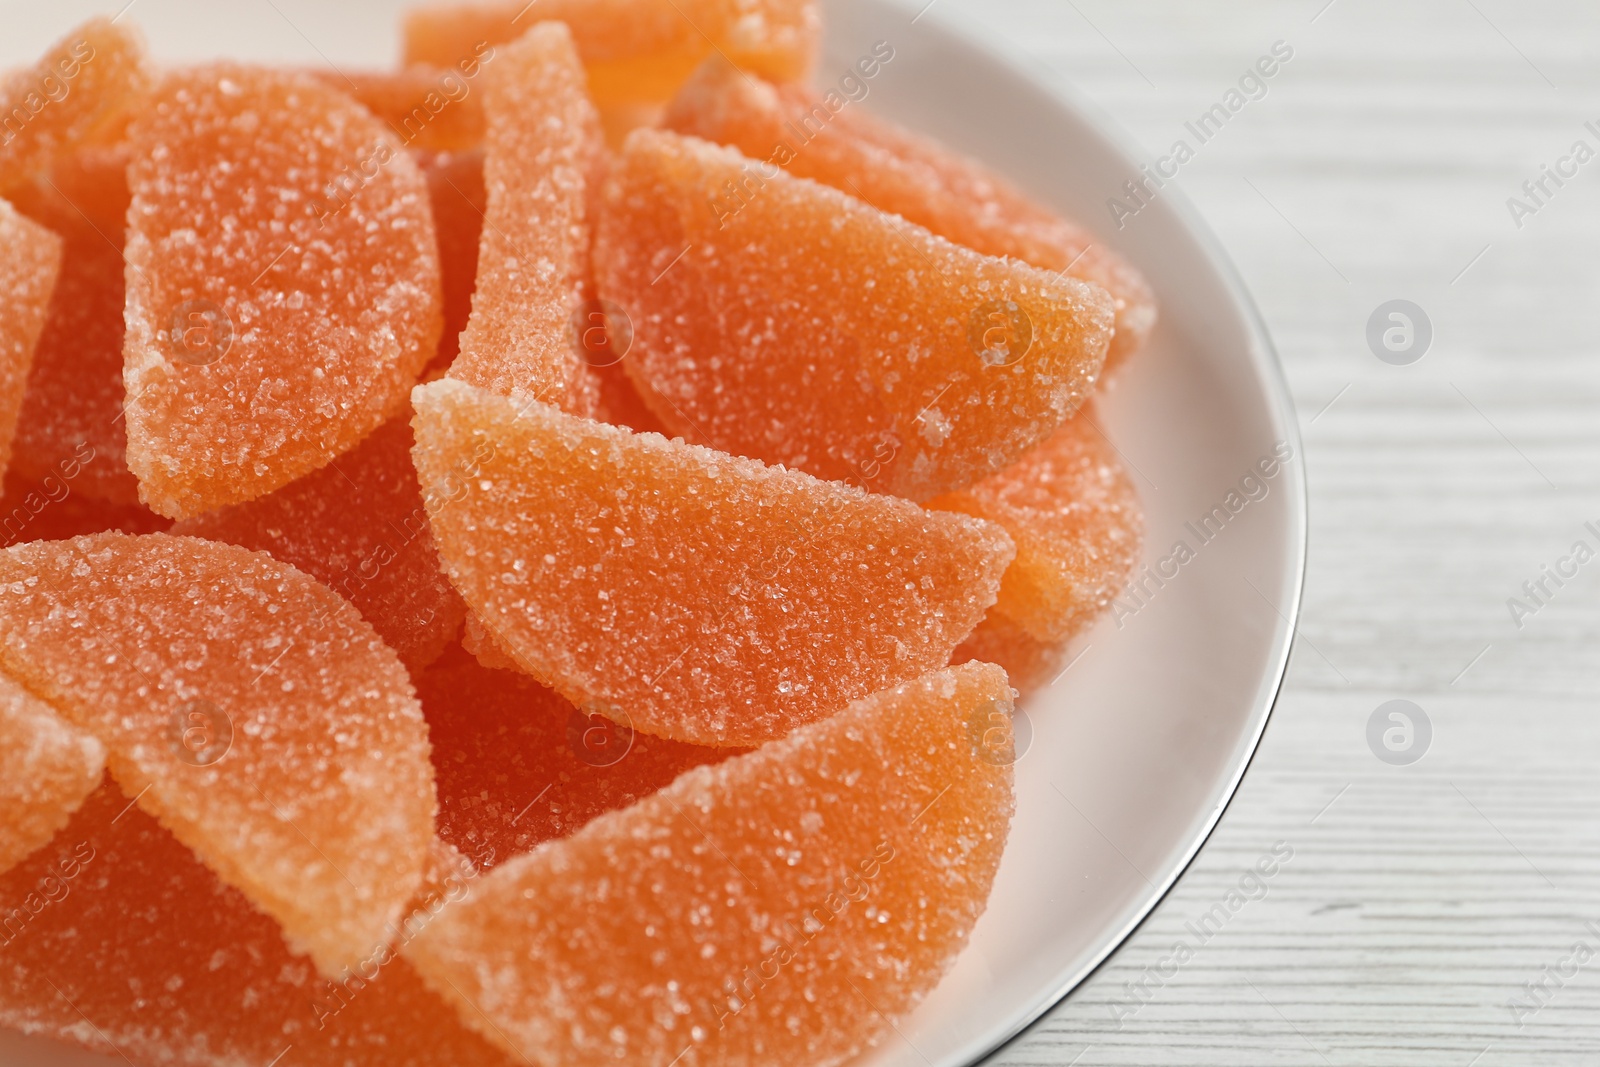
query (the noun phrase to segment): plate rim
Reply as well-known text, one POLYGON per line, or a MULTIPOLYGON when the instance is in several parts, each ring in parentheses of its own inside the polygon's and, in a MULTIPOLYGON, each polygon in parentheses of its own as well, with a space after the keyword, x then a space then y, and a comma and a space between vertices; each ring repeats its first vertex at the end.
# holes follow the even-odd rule
MULTIPOLYGON (((1162 191, 1163 201, 1206 258, 1241 317, 1253 342, 1245 356, 1263 387, 1269 422, 1295 448, 1291 463, 1297 489, 1289 495, 1286 569, 1291 583, 1285 611, 1277 604, 1272 605, 1281 617, 1271 642, 1277 651, 1261 677, 1267 683, 1254 730, 1240 739, 1246 746, 1205 823, 1185 849, 1181 862, 1093 957, 1048 994, 1001 1025, 998 1033, 978 1039, 984 1051, 960 1054, 964 1067, 980 1067, 1034 1030, 1117 955, 1182 881, 1222 822, 1258 754, 1267 729, 1282 698, 1302 612, 1309 547, 1309 480, 1299 419, 1280 354, 1265 319, 1229 252, 1181 187, 1170 186, 1162 191)), ((1035 62, 971 16, 945 10, 934 15, 920 31, 935 36, 946 46, 966 50, 1006 70, 1036 92, 1074 114, 1097 138, 1135 169, 1141 155, 1128 131, 1104 108, 1070 83, 1060 84, 1042 77, 1035 62)), ((866 0, 872 6, 907 14, 905 0, 866 0)))

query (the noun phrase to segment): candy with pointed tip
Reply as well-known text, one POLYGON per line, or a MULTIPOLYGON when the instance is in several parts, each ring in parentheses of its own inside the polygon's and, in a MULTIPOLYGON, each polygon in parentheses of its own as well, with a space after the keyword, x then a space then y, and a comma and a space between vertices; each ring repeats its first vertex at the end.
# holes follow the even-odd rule
POLYGON ((840 710, 847 702, 941 666, 992 603, 1013 548, 998 526, 694 446, 567 415, 545 404, 522 404, 446 378, 414 391, 417 466, 445 569, 470 606, 518 665, 577 704, 626 713, 634 729, 695 744, 726 746, 758 744, 840 710))
POLYGON ((631 134, 608 189, 594 252, 599 295, 624 309, 633 324, 633 349, 623 364, 656 414, 676 433, 723 450, 919 501, 971 484, 1013 461, 1056 429, 1087 397, 1097 380, 1112 326, 1111 298, 1095 286, 958 246, 856 198, 705 141, 642 129, 631 134))
POLYGON ((426 182, 389 130, 355 101, 306 75, 220 62, 167 73, 131 127, 125 368, 129 461, 146 504, 172 519, 254 499, 328 464, 403 409, 406 393, 436 350, 442 322, 439 263, 426 182))
POLYGON ((843 1063, 878 1039, 939 981, 985 908, 1014 808, 1010 737, 993 737, 994 724, 1009 719, 1012 695, 1002 670, 977 663, 938 672, 858 701, 836 716, 738 758, 688 772, 662 791, 496 869, 409 945, 408 954, 423 978, 485 1036, 536 1061, 584 1067, 621 1062, 647 1067, 683 1062, 741 1067, 843 1063))
POLYGON ((416 889, 433 832, 434 790, 425 723, 403 665, 348 603, 309 577, 260 553, 192 538, 101 534, 62 542, 36 542, 0 551, 0 668, 105 746, 111 771, 121 785, 230 884, 283 926, 286 939, 331 974, 366 957, 416 889))

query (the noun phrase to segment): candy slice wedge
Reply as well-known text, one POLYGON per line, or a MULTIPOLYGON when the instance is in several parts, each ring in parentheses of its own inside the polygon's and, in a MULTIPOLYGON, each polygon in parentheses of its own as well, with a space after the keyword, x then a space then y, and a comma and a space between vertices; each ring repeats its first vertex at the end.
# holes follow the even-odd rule
POLYGON ((53 156, 103 132, 127 112, 139 106, 147 84, 142 43, 129 25, 98 16, 79 26, 51 47, 36 64, 0 75, 0 191, 49 166, 53 156))
POLYGON ((105 750, 96 739, 62 720, 53 709, 6 676, 0 674, 0 875, 48 842, 100 784, 104 774, 105 750))
POLYGON ((173 533, 233 544, 263 552, 310 575, 348 599, 409 668, 416 671, 436 659, 455 638, 467 612, 464 604, 442 572, 411 457, 412 435, 408 422, 399 418, 383 426, 356 449, 323 468, 260 499, 181 521, 173 527, 173 533))
POLYGON ((132 125, 125 363, 129 460, 147 504, 173 519, 253 499, 328 464, 402 409, 407 391, 436 350, 441 326, 439 261, 425 181, 385 126, 353 100, 304 75, 228 63, 171 72, 132 125))
MULTIPOLYGON (((669 106, 662 124, 679 132, 735 147, 745 154, 851 193, 953 241, 991 256, 1015 258, 1051 272, 1062 272, 1108 290, 1116 306, 1116 332, 1107 355, 1107 369, 1141 347, 1154 327, 1158 311, 1153 293, 1139 271, 1089 231, 1034 202, 995 169, 931 140, 875 118, 835 89, 820 95, 799 84, 777 86, 756 80, 715 55, 705 63, 669 106)), ((882 44, 857 62, 861 77, 873 78, 894 55, 892 46, 882 44)), ((724 209, 735 209, 738 200, 723 197, 724 209)))
POLYGON ((666 101, 706 56, 719 51, 741 67, 780 81, 802 77, 810 68, 820 40, 820 17, 815 0, 541 0, 533 10, 518 0, 477 3, 433 3, 408 11, 403 26, 405 62, 447 67, 475 57, 490 65, 498 60, 498 48, 486 54, 483 49, 516 39, 538 20, 562 21, 570 26, 586 66, 596 99, 606 103, 666 101))
POLYGON ((30 369, 61 269, 62 241, 52 233, 19 214, 12 205, 0 199, 0 478, 8 468, 30 369))
POLYGON ((701 1065, 841 1064, 872 1043, 937 983, 984 910, 1014 810, 1009 740, 985 748, 989 723, 1009 721, 1011 694, 1003 672, 987 664, 971 664, 930 675, 855 703, 840 714, 742 757, 689 772, 661 792, 497 869, 411 943, 408 953, 426 982, 458 1005, 467 1024, 531 1060, 579 1067, 624 1062, 642 1067, 701 1065))
POLYGON ((415 390, 416 462, 446 572, 498 642, 523 668, 573 701, 658 736, 702 745, 755 745, 837 711, 851 700, 940 667, 991 604, 1013 546, 998 527, 701 448, 569 416, 544 404, 522 404, 446 379, 415 390))
POLYGON ((192 538, 103 534, 62 542, 34 542, 0 552, 0 667, 105 746, 116 781, 218 873, 282 925, 289 943, 331 974, 369 955, 419 883, 432 832, 434 791, 425 724, 403 665, 349 604, 311 578, 260 553, 192 538))
POLYGON ((499 393, 537 397, 581 416, 595 413, 600 384, 580 355, 571 321, 587 296, 589 269, 589 196, 603 169, 605 148, 597 114, 586 93, 584 73, 564 24, 547 22, 536 25, 519 41, 501 48, 484 78, 488 128, 484 151, 484 182, 487 198, 472 309, 450 376, 499 393))
POLYGON ((63 238, 62 267, 28 378, 15 443, 13 470, 36 482, 58 472, 63 462, 76 457, 83 469, 74 479, 74 491, 118 505, 137 506, 139 485, 126 464, 123 367, 125 283, 122 250, 129 196, 126 175, 128 157, 124 147, 89 146, 59 158, 47 176, 17 187, 13 194, 18 209, 63 238))
POLYGON ((547 840, 568 836, 605 812, 624 807, 664 787, 688 769, 730 758, 741 750, 688 745, 636 732, 590 710, 581 709, 525 675, 482 667, 461 649, 454 649, 417 679, 418 691, 429 725, 440 803, 438 834, 486 870, 547 840))
POLYGON ((1098 287, 962 248, 853 197, 704 141, 642 129, 631 134, 606 197, 594 256, 600 294, 623 308, 633 321, 633 350, 623 364, 661 419, 679 435, 720 449, 917 500, 965 487, 1013 461, 1056 429, 1082 402, 1097 380, 1112 327, 1111 299, 1098 287), (717 207, 737 190, 737 212, 717 207))
MULTIPOLYGON (((189 1067, 236 1065, 287 1067, 510 1067, 523 1061, 509 1057, 458 1022, 455 1012, 423 985, 410 965, 393 950, 376 950, 346 972, 323 978, 307 958, 290 952, 276 923, 214 873, 110 781, 94 793, 56 838, 0 880, 0 1025, 88 1047, 119 1063, 189 1067)), ((412 903, 395 939, 397 943, 471 888, 474 880, 459 867, 412 903)))
POLYGON ((1099 428, 1091 407, 1079 413, 1045 442, 1016 463, 968 489, 929 501, 929 508, 957 511, 1003 525, 1017 545, 1017 556, 1005 573, 994 611, 1011 618, 1039 642, 1057 645, 1084 629, 1108 607, 1130 577, 1140 555, 1143 522, 1136 490, 1117 452, 1099 428))

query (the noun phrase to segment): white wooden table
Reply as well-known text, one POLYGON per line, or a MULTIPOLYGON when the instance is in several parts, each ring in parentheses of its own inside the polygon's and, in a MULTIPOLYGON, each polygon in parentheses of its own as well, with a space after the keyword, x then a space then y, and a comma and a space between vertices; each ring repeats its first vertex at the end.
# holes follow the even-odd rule
POLYGON ((1187 877, 1130 942, 1075 995, 993 1060, 1004 1065, 1407 1064, 1453 1067, 1600 1063, 1600 615, 1600 557, 1516 623, 1506 602, 1583 540, 1600 550, 1600 454, 1600 158, 1515 222, 1506 201, 1583 139, 1600 153, 1600 75, 1600 7, 1578 2, 1307 0, 1195 4, 1190 0, 939 0, 923 17, 973 20, 1052 80, 1074 84, 1112 114, 1153 159, 1280 39, 1294 56, 1183 170, 1178 182, 1214 226, 1253 289, 1279 345, 1301 415, 1311 477, 1312 541, 1304 619, 1285 691, 1256 763, 1223 823, 1187 877), (1164 963, 1171 944, 1279 841, 1294 852, 1263 898, 1246 905, 1180 969, 1164 963), (1409 367, 1380 363, 1365 340, 1368 315, 1393 297, 1416 301, 1435 327, 1431 351, 1409 367), (1416 701, 1434 725, 1430 751, 1411 767, 1381 763, 1366 742, 1368 716, 1393 697, 1416 701))

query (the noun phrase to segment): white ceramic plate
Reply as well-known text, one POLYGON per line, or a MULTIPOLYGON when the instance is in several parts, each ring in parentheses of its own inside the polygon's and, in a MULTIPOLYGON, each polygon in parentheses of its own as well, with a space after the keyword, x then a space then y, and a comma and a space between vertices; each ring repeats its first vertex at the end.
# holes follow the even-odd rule
MULTIPOLYGON (((1267 332, 1225 254, 1174 187, 1167 187, 1118 232, 1105 203, 1138 173, 1137 161, 1086 102, 1042 86, 937 8, 913 23, 915 11, 880 0, 832 0, 820 84, 834 84, 879 40, 892 45, 896 56, 871 83, 864 106, 984 158, 1045 201, 1089 224, 1146 271, 1161 300, 1162 320, 1153 344, 1128 367, 1101 406, 1106 429, 1134 471, 1148 513, 1147 560, 1154 568, 1183 540, 1195 555, 1121 620, 1108 619, 1080 643, 1081 659, 1025 707, 1034 733, 1018 769, 1018 814, 989 907, 967 950, 940 988, 866 1063, 874 1067, 966 1067, 1008 1040, 1076 986, 1125 939, 1184 871, 1222 814, 1254 752, 1281 683, 1298 608, 1306 539, 1304 474, 1294 413, 1267 332), (1205 544, 1187 523, 1243 503, 1205 544), (1275 448, 1294 451, 1275 476, 1241 484, 1275 448)), ((130 11, 161 58, 235 57, 360 66, 388 64, 398 52, 393 16, 404 4, 379 0, 328 4, 305 0, 224 4, 138 0, 130 11)), ((121 5, 4 0, 0 67, 28 60, 85 14, 121 5)), ((0 1062, 17 1067, 68 1067, 122 1063, 0 1034, 0 1062)))

